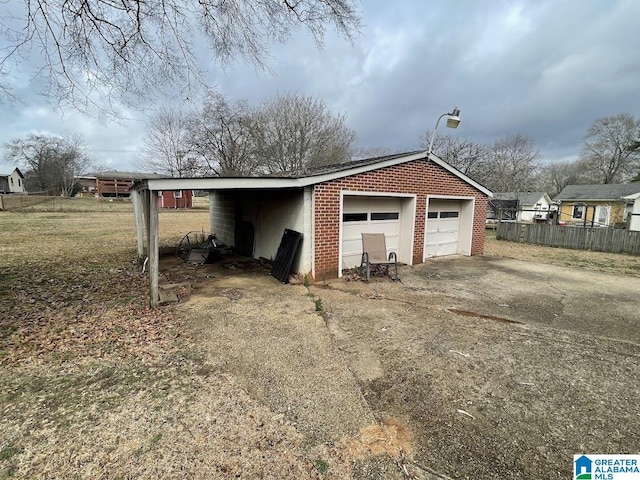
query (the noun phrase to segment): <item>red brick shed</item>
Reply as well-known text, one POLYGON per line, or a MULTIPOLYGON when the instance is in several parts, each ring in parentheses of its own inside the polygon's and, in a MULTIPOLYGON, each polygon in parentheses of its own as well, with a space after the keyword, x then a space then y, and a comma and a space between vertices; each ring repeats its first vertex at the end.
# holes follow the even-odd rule
MULTIPOLYGON (((310 275, 317 280, 341 276, 344 269, 359 265, 361 253, 361 233, 385 233, 388 250, 396 251, 399 261, 410 265, 424 262, 429 257, 448 255, 474 255, 483 253, 486 210, 490 191, 435 156, 419 151, 366 159, 337 165, 327 166, 294 176, 247 178, 148 179, 137 182, 132 189, 139 194, 134 198, 139 226, 139 254, 143 254, 145 245, 141 239, 145 223, 143 217, 145 199, 151 202, 161 190, 204 190, 209 192, 211 229, 227 245, 244 246, 248 255, 274 258, 285 227, 301 232, 303 237, 300 255, 294 263, 294 271, 310 275)), ((147 240, 147 252, 154 246, 147 240)))

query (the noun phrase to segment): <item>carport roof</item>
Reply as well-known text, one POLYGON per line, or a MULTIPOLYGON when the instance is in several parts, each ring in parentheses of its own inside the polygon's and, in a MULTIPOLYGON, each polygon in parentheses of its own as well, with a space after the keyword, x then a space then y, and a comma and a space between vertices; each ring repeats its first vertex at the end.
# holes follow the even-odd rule
POLYGON ((429 158, 433 162, 461 179, 486 195, 492 196, 491 191, 468 177, 433 154, 428 155, 426 151, 409 152, 358 160, 347 163, 323 166, 299 174, 274 176, 254 177, 216 177, 194 178, 149 178, 137 180, 132 188, 136 190, 149 190, 153 191, 174 190, 222 190, 245 189, 294 188, 299 188, 400 164, 412 161, 429 158))

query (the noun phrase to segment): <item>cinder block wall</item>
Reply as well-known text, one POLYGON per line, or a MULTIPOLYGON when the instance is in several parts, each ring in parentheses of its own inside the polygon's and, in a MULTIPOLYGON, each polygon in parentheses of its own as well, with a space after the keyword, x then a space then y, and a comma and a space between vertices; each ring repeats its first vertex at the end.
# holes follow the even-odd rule
POLYGON ((423 254, 427 195, 448 195, 470 197, 475 196, 475 206, 471 255, 483 254, 487 203, 487 196, 440 166, 426 160, 418 160, 402 164, 319 184, 314 187, 315 217, 314 235, 315 239, 315 279, 334 278, 338 275, 340 192, 344 190, 351 191, 417 194, 416 214, 414 236, 413 264, 422 263, 423 254))

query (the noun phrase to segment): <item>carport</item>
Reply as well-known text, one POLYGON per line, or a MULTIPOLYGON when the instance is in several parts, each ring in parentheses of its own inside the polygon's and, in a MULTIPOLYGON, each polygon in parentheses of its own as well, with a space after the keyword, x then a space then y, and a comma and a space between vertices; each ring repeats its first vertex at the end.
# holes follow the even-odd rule
POLYGON ((293 265, 293 271, 317 280, 342 276, 343 269, 358 266, 361 253, 361 233, 385 233, 388 251, 396 251, 400 262, 410 265, 423 262, 427 257, 453 254, 474 255, 483 253, 487 199, 491 192, 434 155, 419 151, 391 155, 320 167, 295 176, 269 177, 167 178, 142 179, 133 184, 131 196, 135 213, 138 255, 148 257, 152 306, 158 305, 158 196, 161 191, 201 190, 209 193, 210 229, 221 241, 248 256, 275 258, 284 229, 294 230, 303 234, 301 250, 293 265))

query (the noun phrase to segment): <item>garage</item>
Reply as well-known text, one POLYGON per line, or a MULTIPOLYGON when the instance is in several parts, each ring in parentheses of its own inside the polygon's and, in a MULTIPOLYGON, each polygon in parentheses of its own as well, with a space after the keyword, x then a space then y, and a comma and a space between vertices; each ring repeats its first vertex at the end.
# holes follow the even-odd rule
POLYGON ((473 201, 468 199, 446 198, 433 198, 428 200, 427 216, 426 220, 424 258, 461 254, 467 254, 467 247, 471 237, 472 227, 468 220, 468 210, 473 211, 473 201))
POLYGON ((395 251, 401 264, 412 265, 423 262, 429 257, 454 254, 467 255, 481 254, 483 250, 487 199, 491 192, 434 155, 424 151, 416 151, 356 160, 345 163, 318 166, 302 174, 263 177, 153 178, 138 180, 132 188, 138 250, 139 257, 148 256, 150 276, 151 305, 158 305, 158 231, 157 204, 160 191, 201 190, 209 193, 210 229, 222 243, 237 247, 243 245, 243 237, 236 238, 238 221, 253 228, 254 235, 246 251, 265 258, 275 258, 285 229, 301 233, 303 238, 299 254, 293 259, 292 271, 317 281, 342 276, 342 270, 360 265, 362 253, 361 233, 384 233, 388 252, 395 251))

